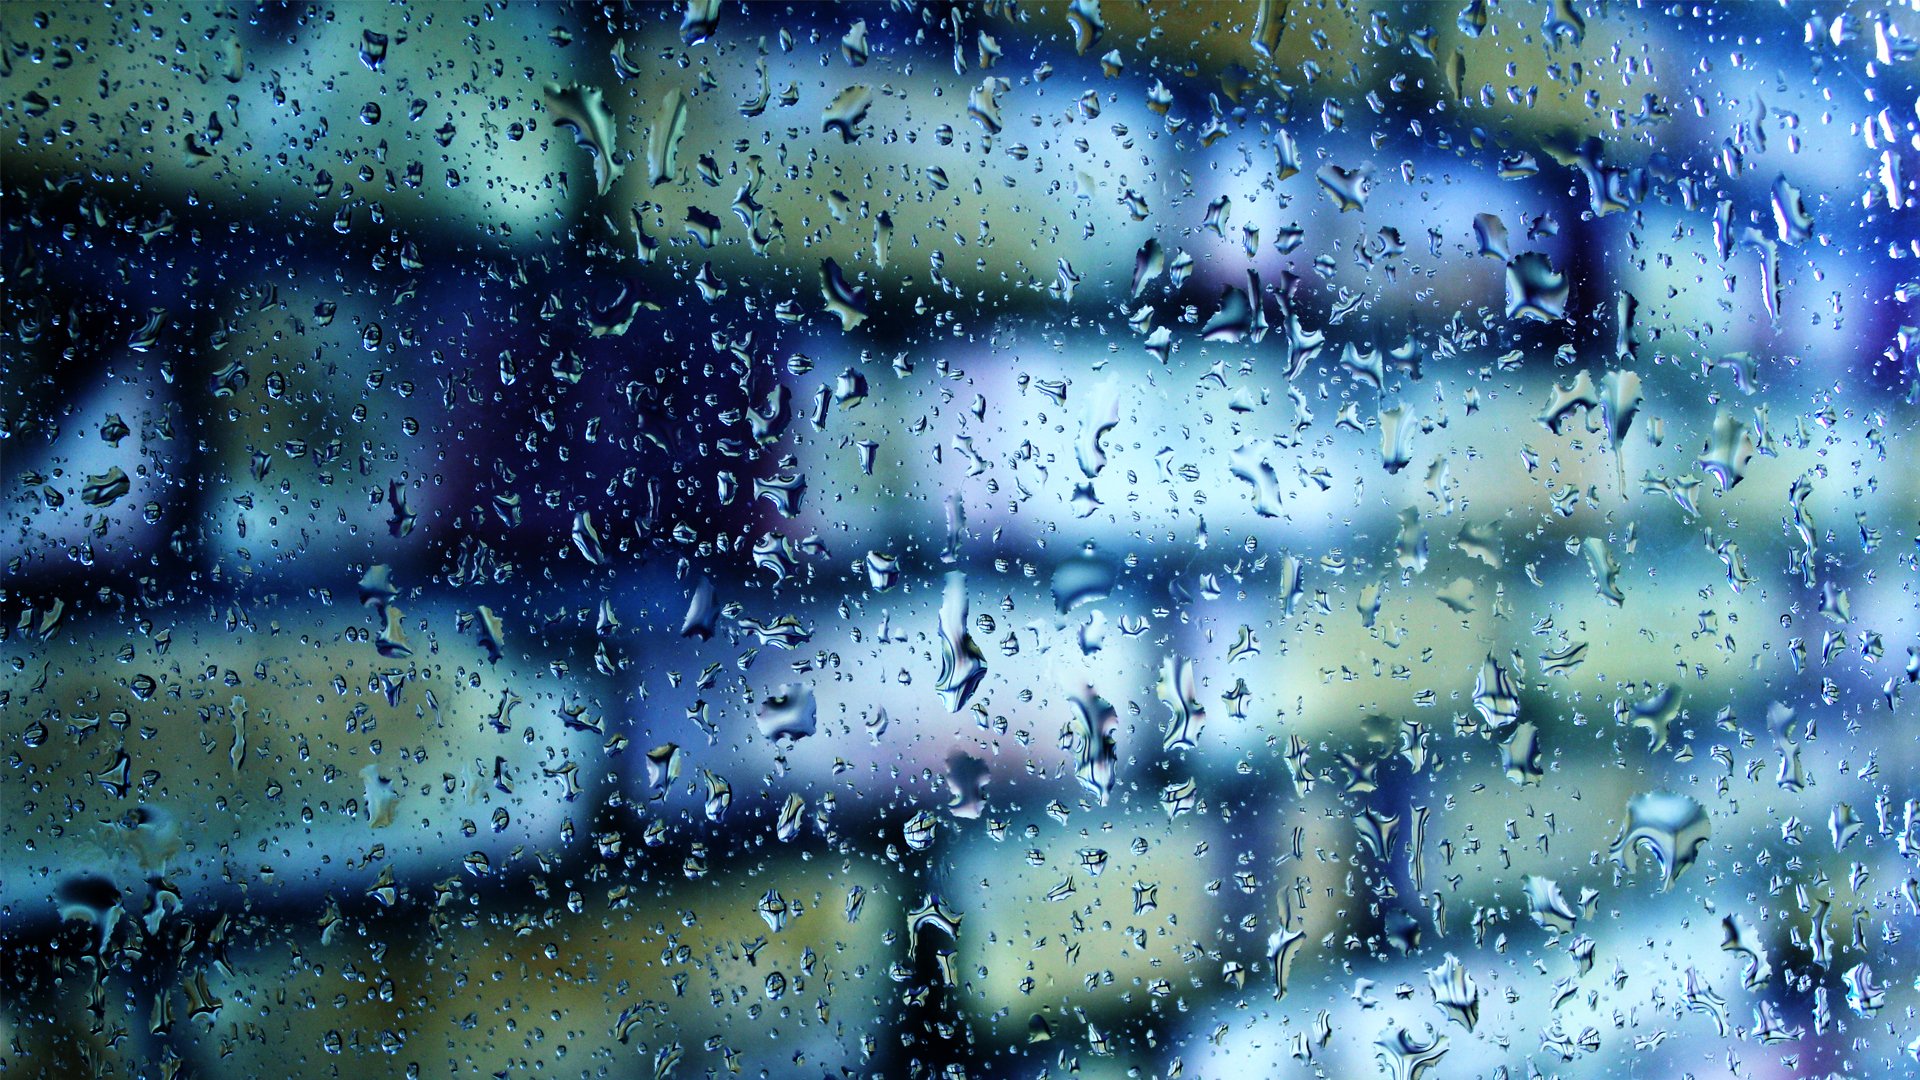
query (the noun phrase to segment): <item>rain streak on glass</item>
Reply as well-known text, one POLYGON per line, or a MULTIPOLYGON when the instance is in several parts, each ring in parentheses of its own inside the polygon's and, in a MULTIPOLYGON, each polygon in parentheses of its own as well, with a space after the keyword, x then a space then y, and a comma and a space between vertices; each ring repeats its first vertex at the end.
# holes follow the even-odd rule
POLYGON ((1907 4, 1053 0, 807 4, 189 3, 7 4, 0 34, 0 1075, 23 1076, 1715 1077, 1910 1076, 1920 1069, 1920 96, 1920 16, 1907 4))

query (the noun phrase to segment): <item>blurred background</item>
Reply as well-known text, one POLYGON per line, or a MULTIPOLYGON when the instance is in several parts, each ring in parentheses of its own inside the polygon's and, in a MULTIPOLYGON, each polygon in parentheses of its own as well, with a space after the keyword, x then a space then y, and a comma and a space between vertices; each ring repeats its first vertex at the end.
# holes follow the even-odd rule
POLYGON ((1132 3, 742 4, 10 4, 0 11, 0 476, 0 1071, 9 1076, 1618 1076, 1909 1075, 1920 1053, 1920 747, 1916 747, 1920 192, 1920 14, 1890 5, 1132 3))

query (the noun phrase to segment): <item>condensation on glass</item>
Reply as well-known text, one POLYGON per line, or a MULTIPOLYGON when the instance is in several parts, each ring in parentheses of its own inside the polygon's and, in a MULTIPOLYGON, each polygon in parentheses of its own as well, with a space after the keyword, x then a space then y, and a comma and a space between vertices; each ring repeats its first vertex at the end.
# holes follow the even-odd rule
POLYGON ((691 0, 681 5, 10 3, 0 15, 0 661, 0 1071, 9 1076, 1769 1077, 1910 1075, 1920 1064, 1920 599, 1920 187, 1920 14, 1898 4, 980 2, 814 6, 691 0))

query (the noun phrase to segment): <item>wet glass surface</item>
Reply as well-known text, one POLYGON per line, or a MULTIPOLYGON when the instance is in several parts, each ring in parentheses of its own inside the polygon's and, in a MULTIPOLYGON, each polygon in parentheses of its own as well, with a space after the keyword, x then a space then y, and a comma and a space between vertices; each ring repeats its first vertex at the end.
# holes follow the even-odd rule
POLYGON ((0 1073, 10 1076, 1788 1077, 1910 1075, 1920 1061, 1920 726, 1920 456, 1920 14, 1895 5, 1148 3, 787 4, 7 4, 0 16, 0 1073))

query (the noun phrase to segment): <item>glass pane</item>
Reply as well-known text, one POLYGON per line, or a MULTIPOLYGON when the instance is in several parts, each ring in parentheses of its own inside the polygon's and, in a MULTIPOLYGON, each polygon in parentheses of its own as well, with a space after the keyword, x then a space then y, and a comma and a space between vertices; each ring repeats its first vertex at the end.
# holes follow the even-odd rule
POLYGON ((779 4, 689 0, 685 4, 10 4, 0 15, 0 461, 0 1071, 9 1076, 1275 1076, 1502 1077, 1907 1075, 1920 1064, 1919 689, 1920 15, 1901 5, 1649 5, 1552 0, 779 4))

